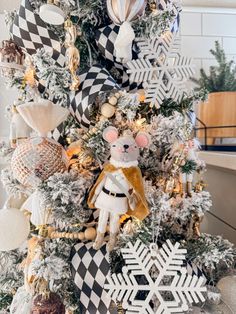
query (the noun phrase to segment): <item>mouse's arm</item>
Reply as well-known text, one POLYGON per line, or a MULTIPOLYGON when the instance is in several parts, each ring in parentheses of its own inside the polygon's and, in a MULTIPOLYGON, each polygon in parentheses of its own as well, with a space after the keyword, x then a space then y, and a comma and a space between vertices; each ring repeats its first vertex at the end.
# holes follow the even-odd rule
POLYGON ((91 202, 94 204, 98 196, 101 192, 105 184, 106 179, 106 175, 105 175, 101 182, 100 182, 96 188, 95 192, 92 198, 91 202))

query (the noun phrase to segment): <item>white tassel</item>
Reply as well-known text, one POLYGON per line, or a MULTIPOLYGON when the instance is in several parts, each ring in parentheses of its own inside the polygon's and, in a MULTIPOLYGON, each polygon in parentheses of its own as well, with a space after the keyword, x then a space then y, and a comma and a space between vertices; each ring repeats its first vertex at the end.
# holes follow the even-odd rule
POLYGON ((135 34, 133 29, 130 23, 126 21, 120 26, 120 28, 116 40, 114 44, 117 61, 121 61, 121 62, 125 63, 131 60, 132 60, 132 45, 133 41, 135 38, 135 34))
POLYGON ((65 120, 69 113, 67 109, 60 106, 52 103, 51 101, 42 99, 38 102, 31 102, 18 106, 18 110, 20 114, 28 125, 37 132, 38 132, 41 137, 47 137, 47 133, 55 129, 59 124, 65 120))

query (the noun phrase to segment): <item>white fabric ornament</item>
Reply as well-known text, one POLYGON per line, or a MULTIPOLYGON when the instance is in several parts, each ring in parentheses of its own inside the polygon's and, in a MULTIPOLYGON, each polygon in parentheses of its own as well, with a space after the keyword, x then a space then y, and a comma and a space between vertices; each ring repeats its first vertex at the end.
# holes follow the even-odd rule
POLYGON ((118 35, 114 44, 115 49, 115 53, 117 60, 118 61, 122 61, 124 64, 128 61, 132 60, 132 45, 133 41, 135 38, 135 34, 133 29, 130 23, 126 21, 125 21, 120 27, 118 35))
POLYGON ((42 194, 38 191, 37 190, 25 201, 26 202, 22 205, 21 210, 26 210, 32 213, 31 214, 30 220, 33 225, 38 226, 49 224, 53 222, 52 221, 50 209, 44 207, 43 201, 42 194))
POLYGON ((28 292, 25 290, 24 286, 19 288, 14 296, 14 297, 10 307, 10 314, 30 314, 31 312, 31 308, 33 300, 33 296, 28 292))
POLYGON ((15 147, 20 141, 29 137, 32 131, 32 130, 29 126, 24 120, 15 107, 14 107, 12 111, 11 121, 10 126, 10 139, 12 147, 15 147))
POLYGON ((13 250, 18 248, 26 241, 30 231, 30 226, 28 218, 24 214, 24 213, 17 209, 9 208, 5 208, 0 211, 0 251, 6 251, 13 250))
POLYGON ((130 23, 133 20, 143 13, 145 9, 146 5, 146 0, 107 0, 107 7, 108 13, 110 17, 114 23, 120 25, 119 33, 114 44, 117 61, 121 61, 125 63, 130 60, 132 60, 132 44, 135 37, 134 31, 130 23))
POLYGON ((62 107, 59 105, 55 104, 48 100, 39 99, 39 101, 26 103, 18 107, 18 111, 28 125, 34 130, 42 137, 46 137, 49 132, 53 130, 66 119, 69 113, 67 109, 62 107))
POLYGON ((236 309, 236 299, 235 295, 236 289, 236 276, 227 276, 223 278, 217 283, 217 287, 221 292, 221 297, 223 302, 227 305, 230 310, 232 310, 232 312, 233 314, 236 309))

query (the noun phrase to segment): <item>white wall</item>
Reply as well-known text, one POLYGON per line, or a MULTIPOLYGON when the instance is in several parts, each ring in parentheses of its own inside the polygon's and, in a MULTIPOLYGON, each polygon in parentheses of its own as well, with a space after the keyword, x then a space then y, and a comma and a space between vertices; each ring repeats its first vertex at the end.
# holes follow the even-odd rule
POLYGON ((214 57, 210 54, 209 50, 214 47, 214 43, 217 39, 223 47, 226 53, 228 58, 236 60, 236 9, 203 7, 184 7, 182 12, 181 25, 182 47, 182 53, 191 57, 194 58, 196 66, 196 73, 198 74, 201 67, 207 70, 211 65, 215 65, 214 57))

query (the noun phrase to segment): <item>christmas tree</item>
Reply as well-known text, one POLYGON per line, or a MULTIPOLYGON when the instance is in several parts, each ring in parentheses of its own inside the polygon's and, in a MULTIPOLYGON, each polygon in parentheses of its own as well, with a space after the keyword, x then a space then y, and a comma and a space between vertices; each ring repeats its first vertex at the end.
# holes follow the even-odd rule
POLYGON ((4 41, 0 50, 1 70, 8 86, 18 88, 18 98, 7 111, 10 122, 10 143, 1 142, 1 154, 9 160, 8 167, 2 171, 1 178, 9 196, 0 213, 0 309, 5 313, 23 314, 46 313, 54 314, 73 313, 187 313, 193 309, 198 314, 196 305, 215 313, 226 304, 228 288, 235 286, 235 277, 231 276, 235 265, 235 250, 232 244, 221 237, 200 233, 200 225, 205 213, 210 210, 212 203, 203 178, 206 164, 198 158, 199 141, 194 137, 195 114, 193 106, 207 97, 205 90, 188 90, 185 82, 195 74, 192 60, 180 53, 179 27, 181 8, 177 3, 169 0, 125 0, 63 1, 22 0, 19 10, 6 14, 6 22, 9 27, 10 39, 4 41), (224 295, 224 304, 219 302, 224 295))

